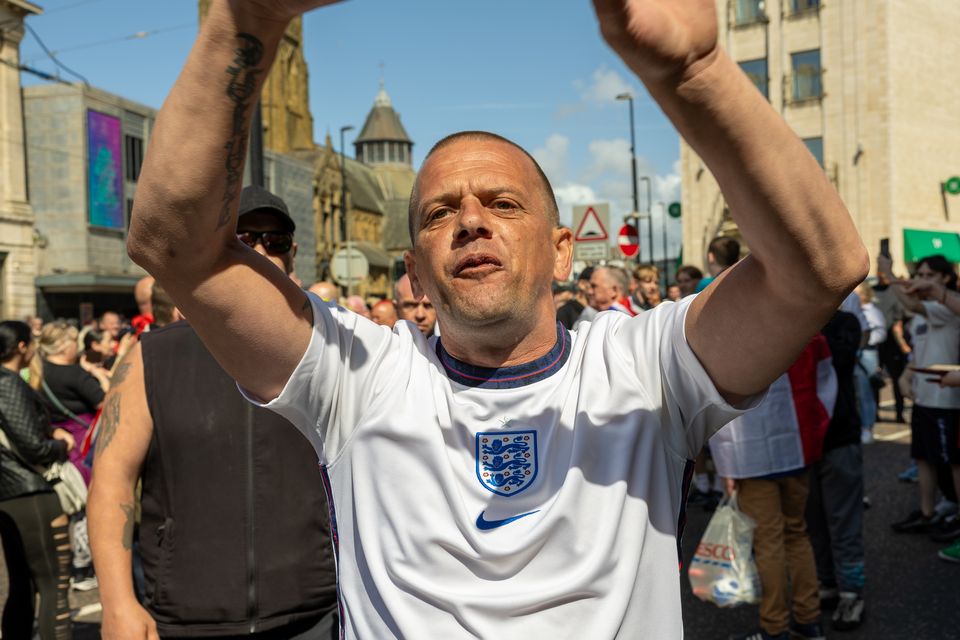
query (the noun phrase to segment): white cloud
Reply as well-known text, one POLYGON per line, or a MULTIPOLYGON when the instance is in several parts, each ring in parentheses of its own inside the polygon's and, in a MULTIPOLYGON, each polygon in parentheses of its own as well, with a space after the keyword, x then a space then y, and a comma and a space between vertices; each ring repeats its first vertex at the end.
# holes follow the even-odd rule
POLYGON ((653 200, 669 203, 679 201, 680 197, 681 177, 676 173, 672 173, 664 176, 659 175, 654 177, 653 192, 653 200))
POLYGON ((627 92, 635 93, 629 82, 616 71, 601 66, 593 71, 591 82, 586 84, 581 80, 574 81, 574 86, 579 90, 581 99, 587 102, 610 102, 615 100, 617 95, 627 92))
POLYGON ((562 135, 554 133, 548 137, 543 147, 535 149, 532 154, 553 185, 563 182, 566 178, 568 161, 569 139, 562 135))
MULTIPOLYGON (((571 155, 580 152, 571 148, 570 138, 555 132, 545 140, 544 144, 534 150, 533 154, 553 184, 562 224, 571 225, 572 208, 581 204, 610 203, 610 235, 614 236, 626 215, 633 210, 633 192, 629 142, 625 139, 596 139, 588 143, 589 165, 576 176, 568 178, 571 155)), ((652 185, 651 197, 653 214, 654 257, 660 259, 663 252, 663 231, 664 215, 658 203, 663 202, 665 206, 680 199, 680 166, 678 160, 668 174, 658 174, 653 163, 643 157, 637 157, 637 176, 650 176, 652 185)), ((666 216, 668 255, 676 256, 682 241, 681 222, 666 216)), ((648 223, 644 220, 641 224, 641 244, 643 259, 649 259, 648 223)), ((647 197, 644 184, 638 184, 640 209, 645 211, 647 197)))
POLYGON ((611 173, 618 176, 629 177, 631 173, 630 144, 626 139, 613 139, 611 140, 594 140, 590 142, 588 148, 592 161, 585 173, 590 179, 598 177, 604 174, 611 173))

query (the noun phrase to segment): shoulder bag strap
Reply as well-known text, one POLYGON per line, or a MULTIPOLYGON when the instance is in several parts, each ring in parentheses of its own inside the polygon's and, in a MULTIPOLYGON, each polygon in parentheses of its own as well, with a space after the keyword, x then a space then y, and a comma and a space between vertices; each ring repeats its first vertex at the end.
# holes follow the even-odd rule
POLYGON ((55 396, 44 379, 41 384, 45 394, 57 410, 71 419, 88 429, 91 424, 83 420, 63 405, 61 401, 55 396))

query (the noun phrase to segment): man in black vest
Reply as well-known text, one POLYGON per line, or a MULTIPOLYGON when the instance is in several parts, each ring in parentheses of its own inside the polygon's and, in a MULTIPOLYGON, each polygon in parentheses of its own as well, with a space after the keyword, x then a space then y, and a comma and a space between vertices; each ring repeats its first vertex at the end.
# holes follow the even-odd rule
MULTIPOLYGON (((98 428, 95 463, 88 508, 91 536, 103 606, 102 638, 109 640, 223 637, 316 640, 338 637, 336 580, 324 483, 315 453, 303 436, 285 419, 245 402, 233 381, 215 361, 187 322, 178 322, 145 335, 118 368, 98 428), (135 487, 142 480, 139 540, 145 577, 145 595, 141 606, 136 599, 130 573, 136 506, 135 487)), ((293 271, 295 225, 283 201, 260 187, 248 187, 242 192, 237 237, 289 274, 293 271)))

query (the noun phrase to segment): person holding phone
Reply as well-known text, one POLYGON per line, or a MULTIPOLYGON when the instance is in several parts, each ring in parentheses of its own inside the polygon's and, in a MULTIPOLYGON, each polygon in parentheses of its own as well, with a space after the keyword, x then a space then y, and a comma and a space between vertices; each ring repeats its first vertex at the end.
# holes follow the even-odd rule
MULTIPOLYGON (((893 289, 892 280, 882 271, 878 269, 877 273, 878 281, 873 287, 874 303, 883 315, 887 338, 879 345, 878 352, 880 364, 889 377, 894 396, 895 414, 895 422, 905 423, 904 411, 905 401, 899 381, 905 370, 911 348, 904 334, 904 325, 906 314, 893 289)), ((881 239, 879 255, 889 259, 889 238, 881 239)), ((879 391, 876 396, 878 410, 879 412, 879 391)))
MULTIPOLYGON (((930 532, 936 523, 934 507, 937 482, 937 465, 949 465, 955 491, 960 491, 960 388, 946 386, 930 380, 927 374, 913 376, 914 405, 911 422, 911 456, 917 460, 919 474, 920 508, 891 526, 898 532, 930 532)), ((960 364, 960 317, 953 308, 960 309, 960 301, 956 301, 957 275, 951 263, 941 254, 922 258, 918 263, 914 280, 908 283, 900 282, 893 290, 906 309, 916 314, 911 324, 914 346, 913 368, 922 369, 937 364, 960 364)), ((879 270, 892 281, 891 260, 886 256, 879 256, 878 263, 879 270)), ((946 558, 960 562, 960 549, 954 544, 955 558, 946 558)))

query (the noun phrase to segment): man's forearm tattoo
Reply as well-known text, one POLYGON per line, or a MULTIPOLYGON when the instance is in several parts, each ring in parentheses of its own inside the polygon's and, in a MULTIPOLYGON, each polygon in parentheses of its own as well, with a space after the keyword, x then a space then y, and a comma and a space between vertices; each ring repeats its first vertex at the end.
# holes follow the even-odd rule
POLYGON ((133 541, 135 521, 135 511, 133 503, 122 503, 119 505, 126 517, 123 528, 121 541, 125 550, 131 550, 133 541))
POLYGON ((111 378, 110 383, 111 388, 118 386, 125 380, 132 366, 129 362, 123 361, 118 365, 111 378))
POLYGON ((98 456, 108 447, 114 436, 118 427, 120 418, 120 407, 121 393, 112 393, 108 398, 101 415, 99 423, 97 439, 96 455, 98 456))
POLYGON ((226 185, 222 200, 217 229, 221 228, 230 221, 233 204, 240 192, 242 185, 242 172, 249 129, 249 120, 248 113, 251 100, 255 95, 258 77, 264 70, 258 67, 263 58, 263 45, 259 39, 247 33, 237 33, 239 42, 231 66, 227 67, 226 72, 230 78, 226 91, 228 97, 234 105, 230 137, 224 146, 227 152, 226 161, 226 185))

